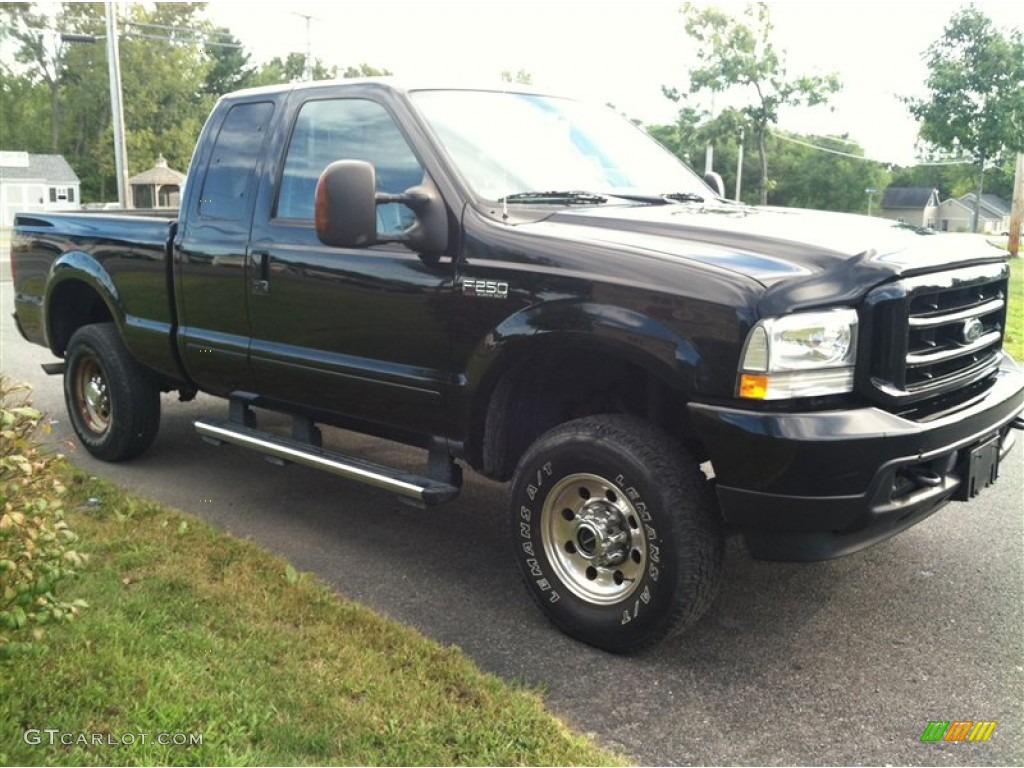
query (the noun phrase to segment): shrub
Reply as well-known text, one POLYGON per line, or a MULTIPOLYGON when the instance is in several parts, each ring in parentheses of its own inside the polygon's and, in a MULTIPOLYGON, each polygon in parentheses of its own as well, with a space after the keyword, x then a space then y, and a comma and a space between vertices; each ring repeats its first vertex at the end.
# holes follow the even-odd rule
POLYGON ((41 426, 42 414, 17 398, 16 394, 28 387, 13 387, 0 379, 0 661, 8 660, 32 650, 34 641, 41 639, 44 624, 68 622, 87 606, 83 601, 63 602, 56 595, 58 585, 76 574, 85 558, 73 549, 77 538, 64 520, 61 498, 65 490, 58 471, 59 457, 42 451, 34 440, 39 430, 48 431, 48 425, 41 426))

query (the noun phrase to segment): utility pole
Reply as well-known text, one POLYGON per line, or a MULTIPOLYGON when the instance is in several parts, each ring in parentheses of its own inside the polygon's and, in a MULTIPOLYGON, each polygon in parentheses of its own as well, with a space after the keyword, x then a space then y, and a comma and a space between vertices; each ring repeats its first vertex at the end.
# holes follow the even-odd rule
POLYGON ((107 48, 109 83, 112 113, 115 154, 115 161, 119 204, 124 208, 133 208, 131 188, 128 182, 128 170, 122 100, 122 91, 119 58, 118 34, 113 2, 106 2, 106 10, 107 48))
MULTIPOLYGON (((704 174, 706 175, 714 171, 713 163, 714 151, 710 138, 706 146, 705 163, 704 174)), ((710 115, 712 120, 714 116, 715 100, 715 94, 712 92, 711 109, 710 115)))
POLYGON ((741 202, 741 189, 743 165, 744 153, 745 129, 741 129, 739 140, 735 192, 734 198, 736 202, 741 202))
POLYGON ((865 193, 867 196, 867 215, 870 217, 872 214, 872 207, 873 195, 878 191, 874 188, 866 188, 865 193))
POLYGON ((1015 177, 1009 233, 1008 251, 1015 257, 1021 257, 1020 244, 1022 233, 1022 220, 1024 220, 1024 152, 1017 154, 1015 170, 1015 177))

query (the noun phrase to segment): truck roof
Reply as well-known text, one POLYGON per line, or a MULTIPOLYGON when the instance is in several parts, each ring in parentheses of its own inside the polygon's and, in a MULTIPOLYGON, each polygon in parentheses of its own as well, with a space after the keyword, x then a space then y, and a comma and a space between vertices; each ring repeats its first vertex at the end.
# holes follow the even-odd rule
POLYGON ((339 87, 371 86, 403 94, 419 90, 471 90, 567 97, 569 95, 556 93, 526 85, 486 79, 476 79, 433 80, 414 78, 404 78, 392 76, 381 77, 349 78, 298 82, 249 88, 224 94, 221 99, 229 99, 242 98, 257 95, 271 96, 296 90, 335 89, 339 87))

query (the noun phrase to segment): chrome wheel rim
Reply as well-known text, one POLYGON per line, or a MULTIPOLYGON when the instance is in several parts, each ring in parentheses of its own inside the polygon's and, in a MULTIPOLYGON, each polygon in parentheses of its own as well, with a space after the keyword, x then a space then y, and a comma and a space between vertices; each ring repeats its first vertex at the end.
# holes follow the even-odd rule
POLYGON ((610 481, 597 475, 580 473, 568 476, 559 481, 546 496, 542 509, 541 534, 545 553, 560 581, 575 595, 586 602, 598 605, 615 604, 629 597, 637 588, 646 567, 648 551, 640 516, 625 494, 610 481))
POLYGON ((102 368, 95 359, 90 358, 82 361, 76 371, 74 388, 77 410, 90 431, 100 435, 109 428, 111 412, 109 388, 102 368))

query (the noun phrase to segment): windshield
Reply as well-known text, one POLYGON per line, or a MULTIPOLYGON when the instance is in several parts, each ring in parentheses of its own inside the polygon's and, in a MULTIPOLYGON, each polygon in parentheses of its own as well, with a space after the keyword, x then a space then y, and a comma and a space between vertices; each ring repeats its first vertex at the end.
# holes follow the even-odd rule
POLYGON ((610 109, 563 98, 494 91, 433 91, 416 91, 410 95, 467 181, 482 198, 514 202, 538 202, 537 194, 562 193, 556 200, 566 200, 565 192, 595 195, 628 195, 654 197, 665 195, 711 197, 712 193, 694 173, 640 129, 610 109))

